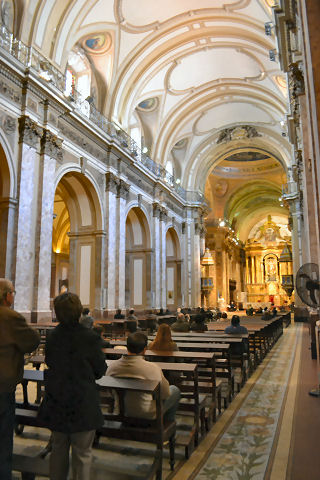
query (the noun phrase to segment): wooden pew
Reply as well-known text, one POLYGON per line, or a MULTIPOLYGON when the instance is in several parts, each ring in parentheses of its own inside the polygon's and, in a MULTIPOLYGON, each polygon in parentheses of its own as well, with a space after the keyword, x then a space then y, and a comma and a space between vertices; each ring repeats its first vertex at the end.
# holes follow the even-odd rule
MULTIPOLYGON (((181 399, 179 405, 178 414, 192 414, 194 422, 190 430, 184 429, 183 434, 177 429, 176 444, 181 445, 185 448, 185 457, 188 459, 194 448, 199 443, 200 421, 201 418, 201 434, 204 435, 205 417, 206 395, 199 395, 198 376, 198 365, 189 363, 178 363, 156 362, 162 370, 165 376, 171 373, 179 374, 178 382, 174 382, 179 388, 181 392, 181 399), (183 384, 186 380, 189 384, 183 384)), ((116 360, 105 360, 108 366, 116 360)))
MULTIPOLYGON (((216 405, 220 414, 221 412, 221 401, 222 381, 216 378, 216 367, 215 360, 216 354, 215 352, 189 351, 174 351, 170 352, 166 351, 161 351, 155 352, 147 349, 145 356, 147 358, 151 361, 161 361, 164 357, 170 361, 176 361, 198 363, 199 374, 200 376, 200 369, 204 368, 206 372, 204 380, 199 379, 199 392, 206 393, 210 392, 212 397, 212 406, 208 410, 208 415, 212 415, 212 419, 206 419, 206 425, 216 420, 216 405)), ((118 358, 127 352, 126 346, 119 349, 108 348, 103 350, 107 358, 118 358)), ((226 359, 222 359, 224 368, 228 368, 227 361, 226 359)))
MULTIPOLYGON (((172 471, 174 467, 174 455, 176 424, 172 422, 164 425, 162 417, 162 405, 160 389, 160 383, 156 381, 152 381, 131 379, 117 379, 105 376, 98 380, 97 383, 102 391, 107 389, 116 390, 122 397, 126 391, 134 391, 151 394, 154 398, 156 403, 156 419, 143 423, 139 420, 127 417, 122 408, 125 404, 120 401, 120 412, 117 414, 105 414, 105 421, 101 433, 109 437, 118 438, 122 438, 134 441, 145 442, 151 443, 156 445, 156 450, 153 463, 148 474, 144 473, 142 478, 150 479, 156 474, 157 480, 161 480, 162 476, 163 442, 169 441, 170 457, 170 464, 172 471)), ((38 405, 30 404, 27 394, 22 404, 16 406, 16 425, 21 425, 21 434, 25 425, 41 428, 47 428, 37 417, 38 411, 38 405)), ((44 381, 44 371, 38 370, 30 370, 26 369, 24 372, 24 381, 34 381, 40 384, 44 381)), ((26 467, 23 478, 33 478, 36 472, 30 472, 30 467, 26 467)), ((26 465, 27 462, 23 462, 19 459, 20 464, 26 465)))
POLYGON ((156 474, 157 480, 162 480, 162 470, 163 446, 164 442, 169 441, 170 459, 170 466, 173 471, 175 461, 174 456, 176 427, 176 423, 172 422, 165 424, 163 422, 162 403, 160 387, 160 383, 156 381, 146 380, 116 378, 110 376, 105 376, 96 381, 102 391, 115 391, 119 399, 119 411, 115 413, 104 413, 104 424, 98 435, 103 435, 109 438, 115 438, 133 441, 151 443, 156 445, 156 451, 153 464, 149 474, 144 478, 151 479, 156 474), (126 414, 124 398, 128 391, 133 392, 146 393, 152 395, 156 403, 156 416, 155 420, 146 420, 130 417, 126 414))

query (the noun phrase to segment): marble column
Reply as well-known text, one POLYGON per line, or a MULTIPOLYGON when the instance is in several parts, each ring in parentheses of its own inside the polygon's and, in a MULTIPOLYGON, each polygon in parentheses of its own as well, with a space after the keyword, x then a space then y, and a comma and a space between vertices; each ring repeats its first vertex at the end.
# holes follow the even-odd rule
POLYGON ((41 150, 39 176, 38 210, 38 221, 36 230, 35 253, 35 282, 33 296, 33 306, 31 316, 33 322, 40 321, 51 320, 50 299, 51 268, 52 246, 53 211, 54 209, 55 181, 56 161, 62 161, 62 141, 59 139, 48 130, 44 130, 41 142, 41 150))
POLYGON ((33 304, 33 298, 35 271, 35 235, 37 220, 37 202, 38 188, 39 166, 39 154, 40 140, 42 136, 42 129, 28 117, 24 116, 19 119, 19 152, 18 175, 18 187, 17 195, 19 199, 16 229, 16 256, 15 279, 15 288, 16 292, 14 308, 22 313, 30 320, 33 304))
POLYGON ((126 305, 125 304, 125 261, 126 239, 126 218, 125 214, 127 201, 130 187, 127 183, 120 179, 117 189, 117 217, 116 221, 117 233, 117 243, 118 247, 116 253, 116 268, 115 275, 116 279, 115 296, 115 304, 116 308, 124 309, 126 305))
POLYGON ((167 214, 167 210, 163 207, 161 207, 160 214, 160 273, 160 297, 161 307, 165 309, 167 306, 167 283, 166 260, 166 230, 167 214))
POLYGON ((117 191, 119 180, 113 173, 107 171, 106 176, 106 232, 105 255, 105 266, 106 310, 109 311, 114 311, 116 307, 116 266, 117 244, 117 191))
POLYGON ((201 226, 196 222, 194 225, 193 248, 193 272, 192 276, 193 284, 193 307, 197 307, 201 305, 201 282, 200 277, 201 279, 200 260, 200 242, 201 226))
POLYGON ((152 291, 154 296, 152 304, 153 308, 159 309, 161 306, 161 250, 160 243, 161 245, 160 230, 160 212, 161 208, 159 204, 155 202, 153 205, 153 232, 152 230, 153 238, 153 248, 154 252, 153 259, 152 277, 153 287, 152 291))

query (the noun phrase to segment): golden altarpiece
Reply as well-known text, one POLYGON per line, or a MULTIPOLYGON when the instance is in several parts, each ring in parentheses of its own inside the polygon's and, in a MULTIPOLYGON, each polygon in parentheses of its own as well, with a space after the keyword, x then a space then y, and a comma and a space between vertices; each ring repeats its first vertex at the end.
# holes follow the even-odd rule
POLYGON ((282 305, 293 300, 292 295, 293 287, 291 241, 291 233, 287 225, 280 225, 273 221, 271 215, 269 215, 267 221, 261 225, 254 228, 249 237, 245 245, 246 267, 247 304, 248 303, 255 307, 261 304, 270 303, 276 305, 282 305))

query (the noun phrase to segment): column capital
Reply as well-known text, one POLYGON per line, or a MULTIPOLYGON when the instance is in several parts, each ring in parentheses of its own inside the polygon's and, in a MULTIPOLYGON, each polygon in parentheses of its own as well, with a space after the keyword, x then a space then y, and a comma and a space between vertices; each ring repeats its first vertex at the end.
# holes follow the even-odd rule
POLYGON ((23 116, 19 118, 19 142, 24 143, 33 148, 37 148, 43 133, 43 129, 37 125, 37 123, 32 120, 27 116, 23 116))
POLYGON ((160 218, 160 213, 161 207, 159 203, 155 202, 152 204, 153 210, 153 217, 160 218))
POLYGON ((120 179, 117 189, 117 197, 127 200, 129 194, 130 186, 130 185, 124 181, 125 180, 120 179))
POLYGON ((43 133, 41 140, 41 153, 47 155, 52 158, 56 159, 58 161, 62 162, 63 158, 63 154, 62 147, 63 140, 59 138, 50 131, 48 130, 44 130, 43 133))
POLYGON ((160 221, 166 221, 168 216, 168 212, 166 208, 164 207, 160 207, 160 221))
POLYGON ((105 174, 106 184, 106 188, 105 186, 106 191, 108 191, 115 194, 117 193, 117 189, 119 182, 119 178, 115 176, 112 172, 108 172, 105 174))

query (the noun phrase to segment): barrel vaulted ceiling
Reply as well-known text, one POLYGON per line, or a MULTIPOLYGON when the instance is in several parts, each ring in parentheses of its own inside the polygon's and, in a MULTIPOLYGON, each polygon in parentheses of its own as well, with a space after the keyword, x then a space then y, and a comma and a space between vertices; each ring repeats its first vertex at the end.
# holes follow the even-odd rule
MULTIPOLYGON (((33 45, 65 72, 71 51, 76 49, 86 56, 94 78, 94 101, 98 108, 110 119, 115 121, 133 136, 140 130, 143 144, 152 158, 173 172, 185 189, 206 191, 211 174, 236 178, 243 176, 245 164, 250 166, 246 173, 252 180, 261 162, 264 168, 259 170, 259 176, 276 174, 269 190, 277 197, 290 160, 291 152, 285 128, 287 105, 287 84, 277 61, 271 61, 269 52, 277 49, 274 27, 268 37, 265 32, 265 24, 273 21, 272 0, 131 0, 34 0, 21 2, 20 20, 16 27, 22 40, 33 45), (241 156, 247 152, 257 157, 249 158, 241 156)), ((243 185, 227 209, 234 216, 236 206, 245 204, 240 198, 243 185)))

